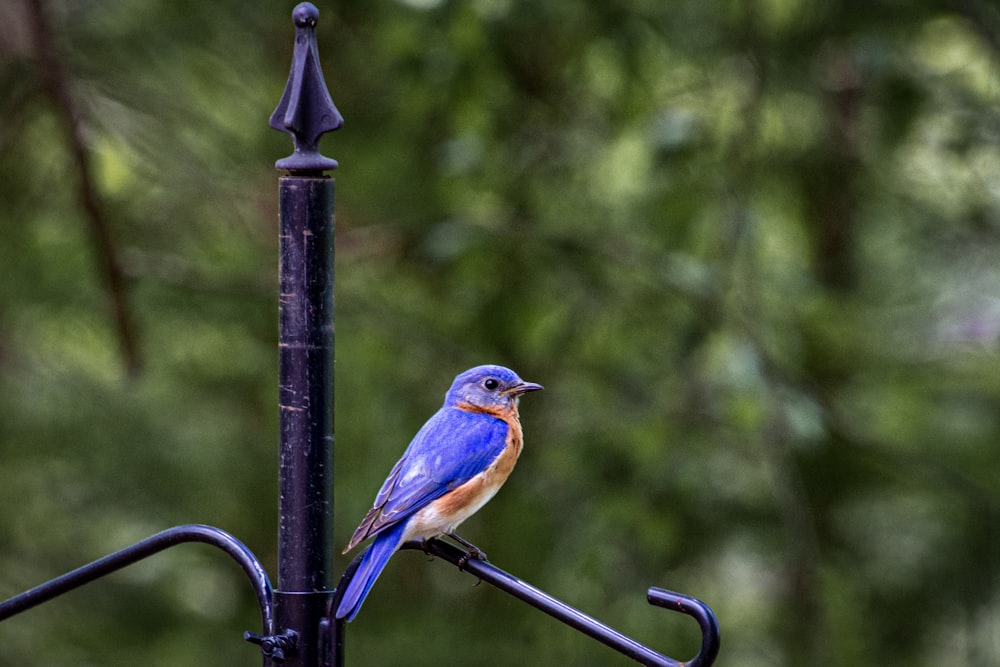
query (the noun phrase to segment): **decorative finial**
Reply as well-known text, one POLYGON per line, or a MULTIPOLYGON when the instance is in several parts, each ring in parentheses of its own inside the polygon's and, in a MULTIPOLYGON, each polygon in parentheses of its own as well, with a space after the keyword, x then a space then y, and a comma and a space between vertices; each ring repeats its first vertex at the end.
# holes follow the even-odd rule
POLYGON ((289 134, 294 140, 294 154, 275 162, 276 168, 296 172, 319 172, 338 168, 338 161, 320 155, 317 144, 321 134, 341 128, 344 121, 332 100, 324 79, 319 59, 315 31, 319 15, 318 9, 310 2, 302 2, 293 9, 292 17, 296 27, 295 43, 291 71, 282 97, 269 122, 270 127, 289 134))

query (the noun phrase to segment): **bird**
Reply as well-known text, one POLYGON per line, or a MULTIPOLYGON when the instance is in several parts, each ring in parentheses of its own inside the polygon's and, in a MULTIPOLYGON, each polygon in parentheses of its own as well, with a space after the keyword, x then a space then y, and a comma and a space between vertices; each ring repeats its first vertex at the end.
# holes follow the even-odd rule
POLYGON ((391 556, 406 542, 447 535, 470 549, 467 557, 486 558, 483 553, 455 534, 456 528, 491 499, 508 478, 522 450, 523 436, 518 410, 519 398, 526 393, 543 389, 542 385, 522 380, 514 371, 500 365, 481 365, 458 374, 445 396, 444 404, 419 430, 389 474, 378 493, 371 509, 360 523, 343 552, 347 553, 368 538, 374 536, 353 576, 345 586, 335 613, 336 618, 352 621, 391 556))

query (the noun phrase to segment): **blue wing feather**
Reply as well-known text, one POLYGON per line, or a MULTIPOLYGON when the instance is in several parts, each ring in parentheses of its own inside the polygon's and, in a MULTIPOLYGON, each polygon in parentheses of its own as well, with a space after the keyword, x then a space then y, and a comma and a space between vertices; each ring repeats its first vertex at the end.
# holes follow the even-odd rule
POLYGON ((364 532, 367 538, 408 517, 448 491, 462 484, 486 469, 503 450, 506 445, 508 426, 504 421, 488 414, 471 412, 452 407, 443 407, 418 432, 388 477, 377 495, 374 507, 378 512, 364 532))

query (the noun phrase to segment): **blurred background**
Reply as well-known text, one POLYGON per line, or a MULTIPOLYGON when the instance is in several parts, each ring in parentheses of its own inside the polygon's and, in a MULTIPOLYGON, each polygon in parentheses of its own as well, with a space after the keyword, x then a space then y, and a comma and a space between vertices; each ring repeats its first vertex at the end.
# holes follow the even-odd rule
MULTIPOLYGON (((521 402, 527 448, 504 491, 461 529, 500 566, 676 659, 693 657, 700 637, 691 619, 647 606, 644 591, 653 584, 698 597, 714 608, 724 633, 719 665, 997 665, 1000 657, 1000 9, 989 0, 833 1, 553 0, 376 0, 320 3, 319 54, 346 127, 321 141, 322 153, 337 159, 336 547, 339 553, 410 437, 438 407, 455 373, 478 363, 505 364, 547 388, 521 402)), ((11 595, 176 523, 208 522, 236 534, 275 572, 277 445, 277 160, 292 152, 289 138, 266 125, 286 83, 293 41, 292 2, 5 0, 0 15, 0 598, 11 595)), ((259 664, 259 654, 240 634, 260 627, 250 587, 230 560, 205 546, 174 549, 0 625, 0 665, 259 664)), ((410 551, 394 558, 346 638, 349 665, 627 665, 627 660, 445 564, 410 551)))

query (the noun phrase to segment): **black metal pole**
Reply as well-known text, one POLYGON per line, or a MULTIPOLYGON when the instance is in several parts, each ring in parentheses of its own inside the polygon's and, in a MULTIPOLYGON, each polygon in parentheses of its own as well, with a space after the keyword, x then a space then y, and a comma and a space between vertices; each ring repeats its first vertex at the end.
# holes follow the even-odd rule
POLYGON ((280 434, 278 583, 275 598, 276 616, 280 627, 298 632, 297 660, 287 660, 290 665, 318 665, 317 634, 332 589, 332 485, 333 421, 332 400, 333 378, 333 306, 332 255, 334 183, 331 178, 288 176, 280 179, 280 231, 279 372, 280 434))
POLYGON ((326 88, 319 63, 314 30, 319 13, 313 5, 302 2, 293 12, 296 34, 292 67, 283 98, 269 121, 273 128, 289 133, 295 142, 294 154, 277 162, 276 167, 290 173, 280 179, 279 407, 280 411, 279 536, 277 587, 274 593, 276 628, 290 640, 284 654, 285 665, 311 667, 327 663, 329 652, 329 632, 324 619, 332 595, 333 391, 334 318, 333 279, 334 181, 322 172, 336 167, 338 163, 319 154, 316 147, 320 134, 338 128, 343 122, 326 88))

